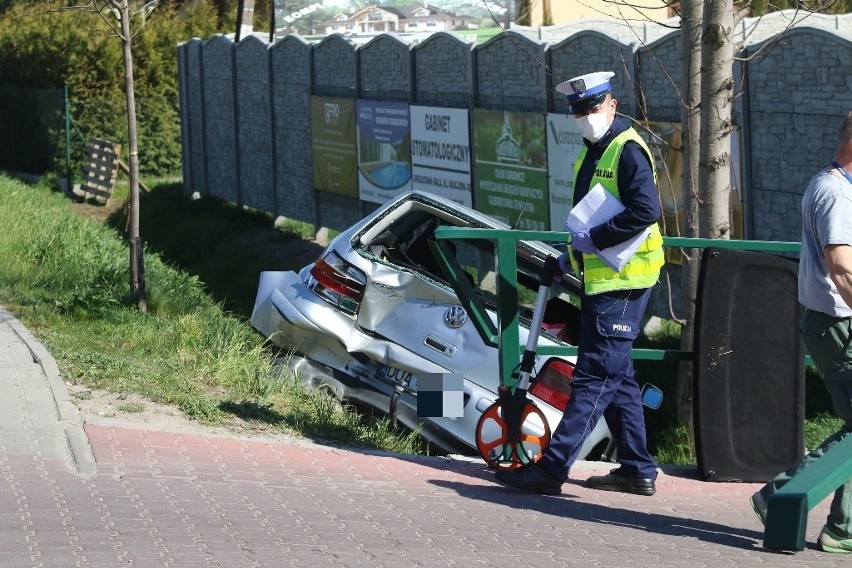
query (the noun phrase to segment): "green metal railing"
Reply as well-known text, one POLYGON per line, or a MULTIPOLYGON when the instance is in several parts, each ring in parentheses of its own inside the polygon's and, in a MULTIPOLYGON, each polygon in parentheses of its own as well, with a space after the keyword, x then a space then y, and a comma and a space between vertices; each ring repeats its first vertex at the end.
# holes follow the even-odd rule
POLYGON ((810 465, 792 478, 770 498, 767 504, 766 523, 764 535, 764 547, 771 550, 804 550, 808 512, 830 495, 841 485, 852 477, 852 436, 847 436, 810 465))
MULTIPOLYGON (((437 240, 432 244, 436 256, 483 341, 498 348, 501 384, 512 386, 511 373, 519 367, 524 346, 520 342, 518 306, 516 245, 518 241, 569 242, 572 235, 561 232, 439 227, 435 234, 437 240), (495 242, 497 273, 497 327, 493 324, 455 257, 445 243, 444 239, 485 239, 495 242)), ((852 437, 848 437, 811 466, 801 472, 769 499, 764 544, 767 549, 788 550, 803 550, 808 511, 852 476, 852 437)), ((706 248, 710 247, 778 253, 798 253, 802 248, 798 242, 700 239, 677 237, 664 237, 664 246, 682 248, 706 248)), ((695 358, 692 351, 650 349, 632 349, 633 359, 676 361, 687 361, 695 358)), ((539 346, 536 352, 545 355, 577 355, 577 348, 573 346, 539 346)))
MULTIPOLYGON (((566 232, 465 228, 444 226, 436 230, 435 254, 483 340, 488 344, 497 347, 500 354, 500 378, 507 385, 509 374, 518 366, 524 347, 520 342, 518 313, 517 272, 516 246, 518 241, 570 242, 571 234, 566 232), (494 241, 496 250, 497 282, 496 294, 498 299, 497 314, 498 328, 494 327, 483 306, 464 277, 461 266, 441 241, 446 239, 481 239, 494 241)), ((765 252, 799 252, 802 245, 798 242, 700 239, 679 237, 664 237, 664 246, 683 248, 703 248, 712 247, 765 252)), ((631 353, 634 359, 665 361, 686 361, 694 359, 691 351, 648 349, 633 349, 631 353)), ((577 346, 539 346, 537 353, 544 355, 577 356, 577 346)))

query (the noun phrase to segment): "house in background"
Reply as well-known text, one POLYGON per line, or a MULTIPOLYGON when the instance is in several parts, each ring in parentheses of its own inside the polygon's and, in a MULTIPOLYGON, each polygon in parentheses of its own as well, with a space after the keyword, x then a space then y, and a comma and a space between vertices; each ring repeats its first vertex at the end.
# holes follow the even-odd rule
POLYGON ((440 31, 449 31, 468 28, 469 18, 464 16, 459 16, 425 4, 419 4, 406 7, 381 7, 374 5, 362 9, 351 15, 343 13, 337 14, 334 19, 321 25, 319 31, 324 34, 345 33, 362 35, 377 34, 386 32, 403 33, 428 33, 440 31))
POLYGON ((554 25, 581 19, 602 19, 610 18, 627 20, 631 22, 664 21, 676 15, 674 9, 675 4, 661 0, 632 0, 628 2, 615 2, 611 0, 532 0, 531 5, 531 26, 543 26, 543 17, 545 12, 549 10, 554 25))

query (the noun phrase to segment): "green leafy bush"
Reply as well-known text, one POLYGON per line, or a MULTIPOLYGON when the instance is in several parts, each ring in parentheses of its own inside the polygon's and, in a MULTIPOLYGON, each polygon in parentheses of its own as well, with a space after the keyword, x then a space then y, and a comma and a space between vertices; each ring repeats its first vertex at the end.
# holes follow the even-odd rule
MULTIPOLYGON (((127 119, 124 89, 125 74, 122 44, 108 24, 110 13, 105 17, 80 9, 46 10, 46 4, 19 1, 0 16, 0 84, 24 88, 61 88, 64 84, 69 86, 72 116, 83 138, 98 137, 121 143, 125 162, 127 151, 127 119)), ((141 14, 133 18, 134 36, 132 42, 139 139, 140 173, 149 176, 169 176, 181 171, 181 155, 177 47, 180 42, 195 36, 208 37, 217 31, 217 12, 206 0, 180 5, 163 2, 143 20, 141 14)), ((75 171, 80 171, 86 141, 77 138, 74 142, 75 171)))

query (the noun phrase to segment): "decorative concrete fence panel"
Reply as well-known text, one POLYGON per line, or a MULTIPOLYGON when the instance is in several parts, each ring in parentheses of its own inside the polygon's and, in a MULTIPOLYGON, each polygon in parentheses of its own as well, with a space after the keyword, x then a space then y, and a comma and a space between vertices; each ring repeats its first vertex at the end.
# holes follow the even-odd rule
MULTIPOLYGON (((451 108, 503 110, 521 112, 565 112, 564 98, 553 90, 559 81, 593 70, 612 69, 620 112, 639 121, 667 122, 681 129, 681 42, 677 28, 618 25, 589 30, 592 21, 563 28, 575 30, 553 44, 511 30, 477 46, 447 32, 436 33, 415 46, 392 34, 378 36, 361 46, 339 33, 312 44, 297 36, 286 36, 267 48, 252 37, 235 46, 228 38, 194 39, 180 46, 181 100, 186 190, 247 205, 331 229, 344 229, 377 206, 352 196, 315 190, 311 147, 311 97, 366 98, 451 108), (631 32, 638 40, 627 42, 631 32)), ((745 42, 734 70, 732 113, 739 140, 731 159, 742 165, 737 184, 743 195, 742 219, 747 239, 798 240, 800 195, 812 174, 831 159, 837 125, 846 111, 852 108, 852 76, 840 72, 852 58, 852 40, 843 30, 849 29, 849 16, 813 18, 817 28, 800 23, 788 30, 793 15, 790 11, 758 20, 744 20, 734 31, 745 42), (749 43, 755 37, 767 37, 763 42, 749 43)))
POLYGON ((412 102, 412 52, 408 42, 391 33, 377 36, 358 48, 360 79, 360 98, 366 99, 387 100, 406 102, 412 102))
POLYGON ((745 49, 747 64, 747 84, 746 95, 750 140, 748 162, 750 169, 749 196, 752 202, 754 238, 766 240, 800 240, 800 198, 810 178, 821 168, 830 165, 836 146, 836 134, 842 117, 852 109, 852 75, 840 71, 852 60, 852 43, 845 37, 825 29, 798 27, 786 32, 781 36, 745 49))
POLYGON ((248 36, 235 47, 236 104, 237 110, 239 169, 238 203, 265 211, 271 211, 275 209, 272 170, 274 166, 272 151, 273 147, 272 142, 269 65, 267 45, 255 36, 248 36))
POLYGON ((202 47, 202 83, 204 140, 205 186, 203 194, 234 202, 239 200, 237 188, 237 174, 239 163, 236 140, 234 72, 233 65, 233 42, 222 36, 218 36, 206 41, 202 47))
POLYGON ((549 84, 545 54, 545 43, 531 39, 510 30, 494 37, 476 48, 477 73, 476 77, 478 97, 477 106, 482 108, 545 113, 547 110, 547 88, 549 84))
POLYGON ((272 212, 276 215, 312 222, 317 218, 312 173, 310 118, 310 101, 313 72, 312 47, 299 36, 287 36, 270 47, 270 82, 271 86, 273 162, 275 208, 272 212))
POLYGON ((451 108, 469 108, 473 106, 475 98, 475 70, 473 45, 448 32, 438 32, 414 47, 414 67, 415 99, 418 104, 451 108))

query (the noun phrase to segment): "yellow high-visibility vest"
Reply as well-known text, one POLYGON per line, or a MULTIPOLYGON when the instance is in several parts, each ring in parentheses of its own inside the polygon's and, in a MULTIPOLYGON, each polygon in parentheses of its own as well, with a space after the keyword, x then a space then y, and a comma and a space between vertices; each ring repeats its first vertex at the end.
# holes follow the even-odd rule
MULTIPOLYGON (((660 271, 665 262, 661 234, 658 224, 654 223, 651 228, 651 233, 620 272, 616 272, 601 260, 597 255, 583 253, 584 272, 583 277, 585 293, 590 295, 617 290, 645 288, 653 286, 658 280, 660 271)), ((634 129, 630 128, 615 137, 605 150, 597 165, 590 184, 590 188, 599 183, 615 197, 620 199, 617 182, 619 158, 624 145, 630 141, 638 143, 648 156, 656 184, 656 171, 651 153, 645 142, 634 129)), ((579 170, 588 149, 584 144, 575 163, 574 172, 575 188, 579 170)), ((579 269, 572 253, 569 258, 576 273, 579 269)))

